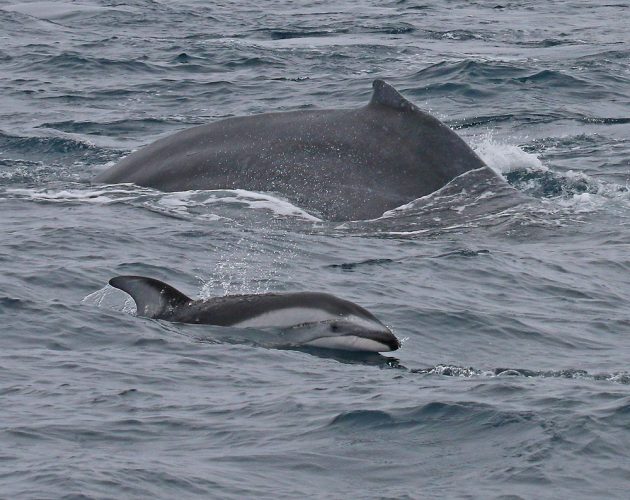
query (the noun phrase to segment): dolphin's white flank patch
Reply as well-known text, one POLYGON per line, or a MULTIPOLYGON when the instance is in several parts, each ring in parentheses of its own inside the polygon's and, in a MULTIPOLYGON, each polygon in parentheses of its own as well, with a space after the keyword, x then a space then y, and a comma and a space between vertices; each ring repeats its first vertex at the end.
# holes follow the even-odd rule
POLYGON ((354 315, 342 316, 344 315, 336 315, 322 309, 306 307, 289 307, 270 311, 233 324, 232 326, 243 327, 262 328, 271 327, 286 328, 294 326, 334 321, 339 320, 348 322, 358 327, 362 327, 367 330, 380 329, 384 328, 380 322, 354 315))
POLYGON ((305 323, 315 323, 337 319, 342 319, 342 317, 334 315, 324 310, 315 308, 303 307, 291 307, 289 308, 276 309, 247 319, 233 324, 233 326, 241 327, 245 328, 249 327, 256 328, 275 327, 284 328, 295 325, 305 323))
POLYGON ((321 348, 333 349, 351 351, 376 352, 387 352, 392 351, 390 347, 377 341, 356 336, 348 335, 349 336, 326 337, 319 338, 306 343, 303 345, 321 348))

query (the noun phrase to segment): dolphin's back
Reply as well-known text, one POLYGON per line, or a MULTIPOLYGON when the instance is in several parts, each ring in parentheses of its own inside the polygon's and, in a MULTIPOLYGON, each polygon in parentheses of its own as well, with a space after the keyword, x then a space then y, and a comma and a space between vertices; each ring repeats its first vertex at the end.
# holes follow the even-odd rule
POLYGON ((112 183, 129 182, 166 191, 201 189, 243 189, 278 193, 304 208, 331 220, 374 219, 389 210, 435 191, 460 174, 484 166, 482 160, 449 128, 405 99, 392 87, 377 80, 372 100, 367 106, 352 110, 309 110, 231 118, 185 130, 157 141, 125 158, 115 166, 95 178, 97 182, 112 183))
POLYGON ((338 317, 354 316, 368 320, 378 321, 369 311, 354 303, 326 293, 316 292, 300 292, 281 294, 274 293, 231 295, 201 300, 193 300, 175 288, 157 279, 140 276, 125 275, 110 279, 109 284, 128 293, 136 303, 138 316, 177 322, 196 324, 208 324, 220 326, 283 326, 296 325, 291 316, 300 318, 299 322, 316 321, 338 317), (266 315, 289 317, 285 325, 281 324, 274 320, 259 320, 266 315), (323 318, 309 318, 309 311, 315 311, 323 318), (287 314, 290 309, 294 313, 287 314))

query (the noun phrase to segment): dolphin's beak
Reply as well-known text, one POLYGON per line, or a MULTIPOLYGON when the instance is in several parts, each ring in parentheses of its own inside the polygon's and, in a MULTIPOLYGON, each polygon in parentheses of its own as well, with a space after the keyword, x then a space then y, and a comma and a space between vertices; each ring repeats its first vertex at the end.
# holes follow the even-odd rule
POLYGON ((372 341, 382 345, 385 347, 377 352, 384 352, 395 351, 401 347, 400 341, 389 328, 379 323, 380 324, 368 327, 355 326, 347 331, 345 335, 354 335, 360 338, 372 341))
POLYGON ((380 343, 388 347, 389 347, 389 351, 394 351, 400 348, 401 345, 399 339, 388 329, 371 332, 368 332, 365 337, 380 343))

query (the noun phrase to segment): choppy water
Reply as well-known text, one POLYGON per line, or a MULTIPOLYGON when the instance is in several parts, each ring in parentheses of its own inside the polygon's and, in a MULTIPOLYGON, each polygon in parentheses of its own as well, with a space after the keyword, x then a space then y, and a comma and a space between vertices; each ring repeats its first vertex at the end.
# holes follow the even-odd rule
POLYGON ((630 257, 630 47, 627 2, 349 2, 221 2, 87 1, 78 2, 0 3, 0 319, 0 494, 6 498, 239 497, 288 498, 427 498, 431 497, 626 498, 630 480, 630 317, 628 313, 630 257), (182 128, 232 115, 313 107, 353 107, 366 103, 375 77, 387 79, 411 100, 453 126, 523 197, 482 185, 463 191, 458 184, 373 222, 323 223, 295 207, 264 195, 242 192, 163 193, 129 186, 90 186, 89 178, 134 149, 182 128), (104 285, 111 276, 130 273, 158 277, 195 296, 276 290, 324 290, 355 301, 374 312, 405 341, 396 358, 271 349, 251 333, 175 325, 133 317, 123 296, 104 285))

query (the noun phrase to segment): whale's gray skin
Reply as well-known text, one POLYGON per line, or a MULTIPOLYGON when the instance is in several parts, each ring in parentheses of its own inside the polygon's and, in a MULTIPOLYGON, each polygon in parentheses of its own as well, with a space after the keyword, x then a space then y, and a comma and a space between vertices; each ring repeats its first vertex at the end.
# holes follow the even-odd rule
POLYGON ((165 191, 240 189, 278 193, 303 208, 328 220, 357 220, 377 218, 387 211, 434 192, 462 173, 484 167, 484 163, 459 136, 448 127, 401 96, 393 87, 381 80, 373 82, 373 95, 369 104, 358 109, 306 110, 230 118, 185 130, 157 141, 131 154, 114 166, 94 178, 97 183, 132 183, 165 191))
POLYGON ((236 295, 213 298, 206 300, 193 300, 167 284, 155 279, 138 276, 118 276, 110 280, 109 284, 129 294, 136 301, 137 315, 152 318, 181 323, 258 328, 274 327, 283 330, 287 348, 304 346, 366 352, 386 352, 398 349, 401 345, 395 335, 368 311, 353 303, 325 293, 305 292, 301 293, 236 295))

